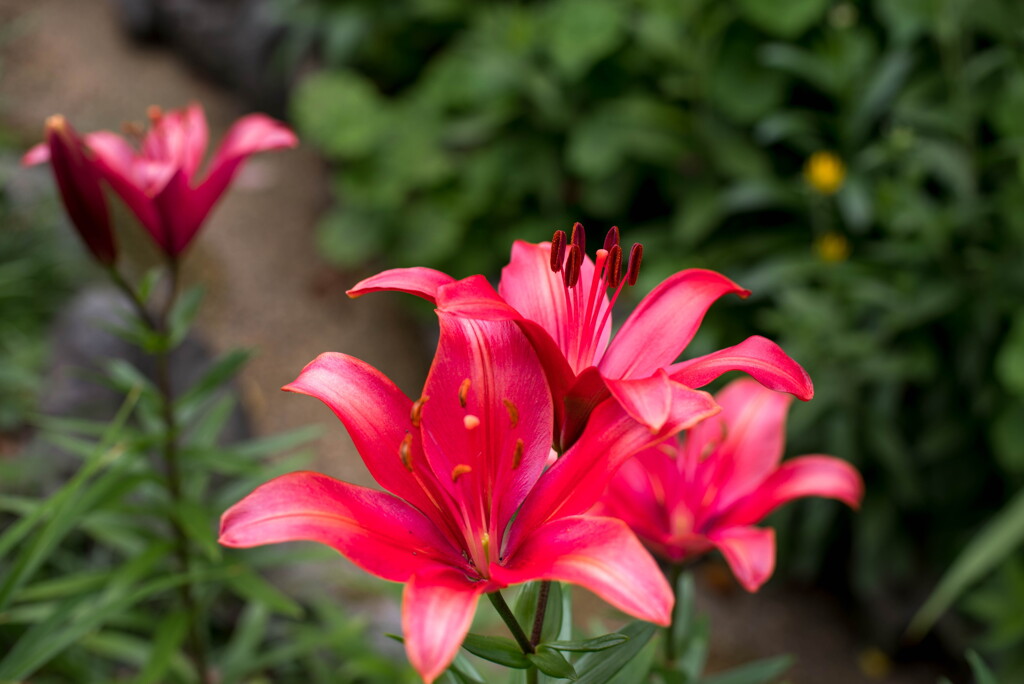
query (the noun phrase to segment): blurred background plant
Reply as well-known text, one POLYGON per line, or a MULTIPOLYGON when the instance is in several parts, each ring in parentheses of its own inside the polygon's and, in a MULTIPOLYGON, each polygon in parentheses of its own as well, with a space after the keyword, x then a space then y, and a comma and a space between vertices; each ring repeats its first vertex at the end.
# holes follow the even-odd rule
MULTIPOLYGON (((498 271, 513 239, 541 240, 577 219, 598 230, 617 222, 628 240, 644 241, 647 285, 686 265, 719 269, 755 292, 749 302, 716 306, 693 350, 695 355, 761 332, 779 341, 816 380, 817 398, 793 411, 791 453, 823 451, 854 461, 869 484, 862 513, 846 517, 832 502, 808 501, 783 512, 781 559, 792 578, 824 577, 866 607, 871 632, 894 645, 910 615, 971 536, 1024 485, 1024 148, 1024 5, 1010 0, 732 0, 557 0, 533 2, 277 0, 290 26, 286 60, 313 53, 320 68, 302 82, 291 101, 294 120, 305 140, 319 146, 332 165, 336 204, 319 225, 320 249, 339 265, 430 265, 458 275, 498 271)), ((1003 638, 978 643, 1010 677, 1020 678, 1020 611, 982 610, 979 598, 962 605, 1003 638)), ((1023 557, 1019 547, 1006 553, 978 596, 1011 580, 1023 557)))
POLYGON ((3 227, 0 231, 0 294, 0 333, 0 436, 21 431, 36 408, 37 394, 47 353, 48 327, 59 306, 70 295, 75 274, 83 272, 81 254, 59 238, 59 209, 56 204, 29 209, 13 200, 6 188, 6 180, 18 167, 18 155, 0 130, 0 223, 3 227))

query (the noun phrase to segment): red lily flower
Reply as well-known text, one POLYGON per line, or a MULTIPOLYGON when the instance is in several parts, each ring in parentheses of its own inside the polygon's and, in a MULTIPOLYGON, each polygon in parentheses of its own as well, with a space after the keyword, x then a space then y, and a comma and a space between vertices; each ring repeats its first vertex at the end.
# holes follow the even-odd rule
POLYGON ((596 511, 623 519, 652 552, 674 563, 719 548, 740 583, 749 591, 756 591, 772 574, 775 563, 774 529, 753 526, 780 505, 797 498, 816 496, 838 499, 856 510, 863 496, 863 482, 855 467, 837 458, 819 455, 803 456, 780 463, 784 447, 785 419, 792 398, 766 389, 747 379, 733 381, 715 397, 723 412, 689 430, 683 439, 643 451, 619 469, 596 511))
POLYGON ((557 433, 554 440, 561 449, 574 443, 593 408, 611 393, 633 417, 657 431, 663 419, 662 402, 650 402, 621 381, 649 377, 664 368, 673 380, 691 387, 702 387, 729 370, 743 370, 771 389, 789 392, 806 401, 814 395, 809 375, 774 343, 756 335, 735 346, 680 363, 673 363, 693 338, 709 306, 728 292, 745 297, 750 293, 717 272, 692 268, 673 274, 646 296, 611 339, 611 307, 624 286, 636 282, 642 254, 639 244, 633 246, 623 275, 623 256, 617 228, 611 230, 594 263, 585 254, 583 227, 576 223, 570 240, 559 230, 551 243, 514 242, 510 263, 503 270, 497 293, 481 275, 459 280, 429 268, 392 269, 366 279, 347 292, 351 298, 379 290, 399 290, 425 298, 444 311, 471 318, 516 320, 533 342, 544 364, 555 399, 557 433))
POLYGON ((227 546, 244 547, 294 540, 314 540, 331 546, 365 570, 384 579, 406 583, 403 601, 403 628, 409 660, 428 683, 450 664, 469 628, 479 596, 514 584, 543 579, 580 583, 628 614, 664 625, 669 622, 673 593, 653 560, 621 520, 583 514, 598 500, 615 470, 631 455, 680 431, 718 410, 708 394, 671 382, 664 374, 640 381, 653 395, 665 390, 667 418, 657 434, 630 418, 615 401, 601 403, 577 444, 549 467, 552 401, 540 363, 527 338, 512 321, 479 321, 440 313, 440 344, 421 397, 413 402, 379 371, 351 356, 323 353, 284 389, 317 397, 332 409, 346 427, 371 474, 388 493, 351 485, 313 472, 288 474, 263 485, 223 514, 220 541, 227 546))
POLYGON ((85 142, 96 157, 95 163, 105 178, 144 225, 160 248, 171 257, 176 257, 187 247, 245 159, 257 152, 297 146, 297 137, 283 124, 262 114, 247 115, 233 124, 214 155, 206 173, 201 177, 199 171, 208 143, 208 131, 205 116, 200 105, 194 103, 186 108, 163 113, 158 107, 151 107, 149 113, 151 125, 138 150, 122 137, 106 130, 85 135, 85 142))
POLYGON ((64 206, 74 226, 88 248, 99 262, 108 266, 116 262, 117 250, 106 203, 100 183, 101 175, 94 162, 89 156, 82 140, 62 115, 56 115, 47 119, 45 126, 45 142, 32 148, 22 159, 23 165, 34 165, 50 161, 58 185, 64 206))

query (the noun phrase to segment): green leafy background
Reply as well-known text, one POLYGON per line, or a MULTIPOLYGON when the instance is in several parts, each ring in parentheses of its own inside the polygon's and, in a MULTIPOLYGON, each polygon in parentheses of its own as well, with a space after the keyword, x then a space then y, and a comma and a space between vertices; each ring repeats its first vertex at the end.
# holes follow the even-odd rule
MULTIPOLYGON (((460 276, 483 271, 495 276, 514 239, 541 240, 579 220, 600 234, 613 223, 647 248, 639 293, 680 267, 710 267, 724 272, 755 292, 748 301, 717 304, 689 353, 707 352, 759 332, 775 339, 808 368, 817 385, 815 400, 792 411, 790 454, 826 451, 856 463, 869 486, 863 510, 853 517, 831 502, 812 501, 792 506, 779 516, 783 568, 797 578, 825 577, 894 640, 958 552, 1024 483, 1024 63, 1021 40, 1024 6, 1011 0, 716 0, 567 0, 474 3, 467 0, 279 1, 293 28, 289 49, 294 56, 313 50, 322 67, 302 82, 291 104, 296 125, 332 162, 336 205, 320 226, 320 246, 340 266, 435 266, 460 276), (802 173, 809 156, 831 150, 845 163, 845 181, 834 196, 813 190, 802 173)), ((979 597, 970 606, 999 634, 1013 632, 1010 618, 979 597)), ((987 582, 1017 582, 1020 544, 1001 555, 1004 568, 987 582)), ((994 637, 985 643, 994 654, 1008 642, 994 637)), ((1023 665, 1006 660, 1013 676, 1024 677, 1023 665)))

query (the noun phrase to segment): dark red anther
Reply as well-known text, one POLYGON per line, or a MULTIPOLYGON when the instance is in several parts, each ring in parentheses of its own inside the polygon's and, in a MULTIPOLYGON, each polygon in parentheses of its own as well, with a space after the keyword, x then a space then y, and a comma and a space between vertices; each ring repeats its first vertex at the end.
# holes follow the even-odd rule
POLYGON ((561 270, 564 258, 566 243, 566 232, 558 229, 554 234, 551 241, 550 264, 551 270, 556 273, 561 270))
POLYGON ((572 244, 569 248, 564 270, 563 273, 563 282, 566 288, 573 288, 577 283, 580 276, 583 253, 577 244, 572 244))
POLYGON ((643 246, 639 243, 634 243, 631 249, 626 277, 627 281, 630 286, 635 285, 638 277, 643 255, 643 246))
POLYGON ((614 244, 609 251, 605 264, 605 277, 608 287, 616 288, 622 280, 622 250, 620 245, 614 244))
POLYGON ((604 249, 610 253, 612 251, 612 247, 620 245, 620 236, 618 226, 613 226, 606 235, 604 242, 604 249))
POLYGON ((581 223, 577 222, 573 224, 570 241, 573 245, 578 246, 582 257, 582 254, 586 254, 586 243, 584 227, 581 223))

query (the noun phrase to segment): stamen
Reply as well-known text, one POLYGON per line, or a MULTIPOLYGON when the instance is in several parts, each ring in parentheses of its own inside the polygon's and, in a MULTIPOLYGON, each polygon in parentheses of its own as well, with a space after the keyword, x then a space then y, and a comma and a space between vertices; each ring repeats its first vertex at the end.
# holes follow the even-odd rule
POLYGON ((522 439, 517 439, 514 449, 513 458, 512 468, 517 469, 521 463, 523 455, 524 447, 524 443, 522 439))
POLYGON ((562 267, 566 245, 566 232, 559 230, 554 233, 551 241, 550 264, 551 270, 556 273, 560 271, 562 267))
POLYGON ((631 287, 636 283, 641 265, 643 253, 643 246, 639 243, 634 243, 631 249, 626 277, 628 283, 631 287))
POLYGON ((411 422, 414 428, 420 428, 422 417, 422 409, 425 402, 429 400, 429 396, 424 395, 414 402, 411 408, 410 417, 411 422))
POLYGON ((411 456, 411 446, 413 438, 410 433, 406 433, 399 447, 399 455, 403 465, 409 472, 413 472, 413 468, 411 456))
POLYGON ((463 475, 468 473, 472 471, 472 466, 465 464, 457 464, 453 469, 451 473, 451 478, 453 483, 457 482, 459 478, 463 475))
POLYGON ((472 414, 467 414, 463 419, 464 425, 467 430, 473 430, 479 427, 481 421, 478 417, 472 414))
POLYGON ((563 273, 563 281, 566 288, 574 288, 579 279, 583 257, 583 252, 577 244, 573 244, 569 249, 563 273))
POLYGON ((503 401, 509 416, 510 422, 513 429, 517 427, 519 418, 519 413, 517 408, 511 400, 506 398, 503 401))
POLYGON ((150 105, 147 109, 147 115, 151 122, 154 124, 158 123, 161 119, 163 115, 162 110, 158 105, 150 105))
POLYGON ((459 403, 462 408, 466 408, 467 404, 468 393, 471 385, 471 380, 467 378, 462 381, 458 391, 459 403))
POLYGON ((586 246, 585 231, 583 225, 577 221, 573 226, 570 240, 572 244, 577 246, 582 254, 586 254, 586 246))
POLYGON ((606 262, 605 271, 605 277, 608 287, 614 288, 618 287, 622 277, 622 248, 616 243, 609 251, 609 256, 606 262))
POLYGON ((618 226, 613 226, 606 235, 604 243, 604 249, 610 252, 613 246, 618 246, 620 243, 620 236, 618 226))
POLYGON ((490 541, 490 536, 488 532, 484 532, 481 538, 481 543, 483 551, 485 558, 490 559, 489 551, 490 541))

